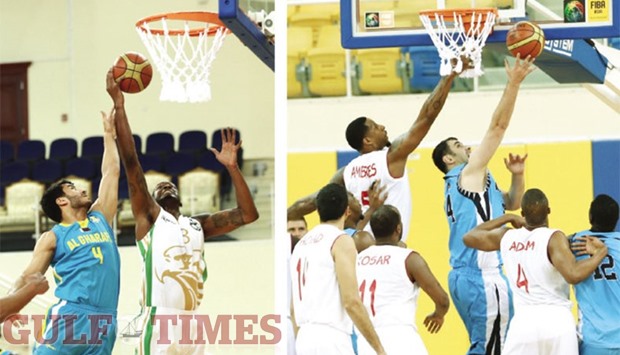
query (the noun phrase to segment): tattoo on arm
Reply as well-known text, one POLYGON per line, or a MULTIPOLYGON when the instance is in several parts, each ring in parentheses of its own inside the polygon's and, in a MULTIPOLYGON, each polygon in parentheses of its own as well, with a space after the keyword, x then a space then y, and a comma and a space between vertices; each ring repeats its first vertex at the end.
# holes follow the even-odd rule
POLYGON ((220 228, 228 226, 240 226, 244 225, 242 211, 239 209, 233 209, 228 211, 224 211, 211 215, 212 222, 216 228, 220 228))

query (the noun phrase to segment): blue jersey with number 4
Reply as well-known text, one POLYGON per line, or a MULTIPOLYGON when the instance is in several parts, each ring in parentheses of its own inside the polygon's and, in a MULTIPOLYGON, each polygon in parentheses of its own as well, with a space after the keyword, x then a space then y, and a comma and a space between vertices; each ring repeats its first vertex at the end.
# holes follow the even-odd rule
POLYGON ((97 211, 92 211, 87 214, 88 219, 70 224, 58 224, 51 229, 56 234, 56 249, 50 265, 54 268, 54 275, 57 285, 55 294, 59 299, 105 309, 116 310, 118 304, 120 277, 120 257, 112 229, 101 212, 97 211))
MULTIPOLYGON (((608 254, 603 260, 593 274, 583 281, 574 286, 579 309, 579 330, 585 343, 601 348, 620 348, 620 232, 610 232, 606 233, 594 232, 587 230, 575 234, 572 240, 576 237, 586 235, 596 236, 602 240, 608 248, 608 254)), ((587 258, 587 256, 577 256, 577 260, 587 258)))
POLYGON ((499 217, 505 213, 503 196, 490 172, 487 173, 484 190, 480 193, 466 191, 459 186, 459 178, 466 164, 461 164, 450 170, 445 176, 445 208, 450 230, 449 244, 450 254, 450 264, 453 269, 464 267, 476 269, 491 269, 500 267, 502 263, 499 251, 489 252, 480 251, 466 246, 463 241, 463 236, 478 225, 489 220, 499 217))

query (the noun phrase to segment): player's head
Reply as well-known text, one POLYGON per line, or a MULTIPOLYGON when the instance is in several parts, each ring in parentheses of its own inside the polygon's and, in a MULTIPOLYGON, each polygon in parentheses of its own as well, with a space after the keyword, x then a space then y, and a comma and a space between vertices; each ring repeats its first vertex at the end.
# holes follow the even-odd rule
POLYGON ((390 145, 387 133, 384 126, 378 124, 371 119, 366 117, 358 117, 347 126, 346 133, 346 137, 347 141, 352 148, 361 153, 369 152, 383 149, 385 147, 390 145))
POLYGON ((302 238, 307 232, 307 223, 304 217, 302 215, 302 217, 294 219, 288 219, 287 222, 287 230, 290 235, 295 238, 302 238))
POLYGON ((371 229, 376 240, 389 239, 392 237, 397 237, 394 239, 400 240, 402 236, 402 224, 399 211, 393 205, 381 205, 372 215, 370 221, 371 229))
POLYGON ((317 209, 321 222, 334 221, 339 219, 344 216, 348 209, 348 196, 345 187, 339 184, 331 183, 322 188, 319 192, 316 199, 317 209))
POLYGON ((172 208, 181 206, 179 194, 178 190, 175 184, 169 181, 163 181, 158 183, 153 191, 152 195, 155 200, 160 206, 165 207, 172 207, 172 208))
POLYGON ((534 188, 526 191, 523 196, 521 202, 521 214, 525 219, 528 226, 534 227, 538 227, 547 225, 547 220, 550 210, 548 200, 545 194, 539 189, 534 188))
POLYGON ((432 154, 433 162, 438 169, 444 173, 446 173, 451 170, 454 166, 468 162, 471 151, 471 148, 462 144, 456 137, 449 137, 440 142, 434 149, 432 154))
POLYGON ((348 201, 348 205, 350 214, 345 221, 344 228, 356 228, 357 223, 363 218, 362 208, 360 203, 351 192, 347 191, 348 201))
POLYGON ((50 185, 43 195, 40 202, 41 207, 44 212, 49 218, 58 223, 62 222, 62 210, 66 208, 77 209, 83 208, 88 210, 92 204, 92 202, 85 190, 77 188, 70 180, 61 180, 50 185))
POLYGON ((613 198, 605 194, 599 194, 591 203, 589 213, 590 222, 594 231, 606 232, 610 232, 614 230, 619 218, 619 205, 613 198))

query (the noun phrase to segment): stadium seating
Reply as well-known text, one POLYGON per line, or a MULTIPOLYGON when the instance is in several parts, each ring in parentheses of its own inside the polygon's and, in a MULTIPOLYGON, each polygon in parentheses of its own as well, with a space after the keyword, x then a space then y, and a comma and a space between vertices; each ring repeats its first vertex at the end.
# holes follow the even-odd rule
POLYGON ((434 46, 415 46, 411 47, 406 47, 401 50, 409 55, 412 67, 412 75, 410 76, 409 85, 411 91, 425 91, 432 90, 437 84, 441 78, 439 73, 441 62, 437 50, 434 46))
POLYGON ((173 181, 176 181, 176 177, 197 167, 197 163, 194 155, 189 153, 182 152, 178 152, 172 154, 168 160, 164 165, 163 171, 167 174, 173 177, 173 181))
POLYGON ((341 96, 346 94, 346 80, 348 80, 348 76, 346 72, 346 59, 345 50, 341 47, 340 40, 340 30, 338 25, 330 25, 321 27, 319 33, 316 47, 309 50, 307 58, 309 69, 309 78, 308 87, 312 95, 319 96, 341 96))
POLYGON ((43 183, 47 186, 54 182, 58 181, 60 179, 64 176, 63 171, 62 163, 57 160, 50 159, 38 161, 34 163, 31 176, 33 180, 43 183))
POLYGON ((18 146, 16 160, 31 163, 36 161, 45 159, 46 147, 44 142, 40 140, 27 140, 20 142, 18 146))
POLYGON ((403 78, 406 78, 405 62, 399 48, 375 48, 371 49, 358 50, 354 56, 356 76, 359 88, 363 93, 382 94, 399 93, 403 91, 403 78))
POLYGON ((174 151, 174 137, 171 133, 165 132, 156 132, 158 133, 153 133, 147 136, 146 142, 146 146, 145 155, 158 155, 165 159, 166 157, 174 151))
POLYGON ((190 215, 207 212, 212 213, 220 210, 219 179, 219 175, 211 171, 198 168, 179 176, 179 181, 178 186, 182 204, 181 211, 183 214, 190 215))
POLYGON ((64 175, 72 175, 86 179, 91 179, 99 174, 99 166, 94 162, 96 161, 86 158, 75 158, 66 162, 65 166, 64 175))
POLYGON ((6 188, 6 214, 0 214, 0 232, 27 231, 35 231, 39 216, 39 202, 43 193, 45 188, 43 184, 35 181, 23 180, 12 184, 6 188))
POLYGON ((77 157, 78 144, 76 140, 72 138, 60 138, 52 141, 50 147, 49 159, 57 160, 64 163, 66 161, 73 158, 77 157))
POLYGON ((207 135, 204 131, 194 130, 186 131, 181 133, 179 137, 179 146, 177 151, 179 152, 195 154, 198 153, 202 153, 206 151, 207 143, 207 135))
POLYGON ((103 142, 103 136, 92 136, 84 139, 81 144, 81 152, 80 156, 83 158, 94 159, 100 161, 103 154, 104 149, 103 142))
POLYGON ((306 60, 307 53, 312 47, 313 41, 312 34, 312 30, 308 27, 289 26, 287 36, 287 95, 289 98, 294 97, 306 97, 310 96, 308 89, 308 68, 306 60))
POLYGON ((0 166, 2 166, 7 163, 14 161, 15 156, 14 151, 14 147, 12 143, 7 141, 0 141, 0 166))

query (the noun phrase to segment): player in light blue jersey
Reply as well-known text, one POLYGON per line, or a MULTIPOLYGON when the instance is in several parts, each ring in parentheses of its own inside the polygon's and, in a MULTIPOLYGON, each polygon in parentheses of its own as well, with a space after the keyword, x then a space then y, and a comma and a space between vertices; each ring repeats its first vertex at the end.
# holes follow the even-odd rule
POLYGON ((119 155, 116 147, 113 114, 107 115, 102 112, 104 131, 104 151, 101 170, 102 176, 97 200, 93 203, 86 191, 79 189, 70 181, 62 180, 51 185, 42 196, 41 207, 48 217, 58 223, 50 231, 43 233, 37 242, 30 263, 16 281, 11 293, 23 288, 27 276, 37 272, 44 274, 51 264, 53 268, 58 302, 49 308, 43 327, 41 343, 34 350, 34 354, 111 354, 116 336, 116 313, 119 295, 120 275, 120 260, 115 236, 111 227, 117 208, 118 182, 120 170, 119 155))
POLYGON ((518 56, 513 67, 505 62, 508 79, 503 95, 494 113, 489 127, 478 148, 473 151, 453 137, 448 138, 439 143, 434 150, 432 155, 434 163, 445 175, 445 209, 450 229, 449 243, 451 271, 449 275, 449 289, 453 302, 467 329, 471 345, 467 354, 499 354, 504 341, 509 319, 512 313, 509 288, 505 277, 501 271, 501 260, 499 252, 482 252, 466 247, 463 241, 463 235, 479 224, 502 215, 505 209, 513 210, 520 207, 520 201, 524 191, 524 163, 527 156, 511 155, 505 160, 506 166, 512 174, 512 184, 509 192, 501 191, 487 168, 489 162, 500 145, 511 118, 520 84, 534 69, 531 57, 522 61, 518 56))
MULTIPOLYGON (((605 355, 620 354, 620 232, 614 231, 619 218, 619 207, 617 202, 608 195, 600 194, 592 201, 589 211, 590 229, 576 233, 572 238, 573 245, 576 245, 576 238, 587 235, 597 237, 604 242, 608 249, 608 254, 603 260, 592 275, 580 283, 574 286, 579 309, 580 355, 605 355)), ((587 255, 578 255, 577 260, 585 259, 587 255)))

